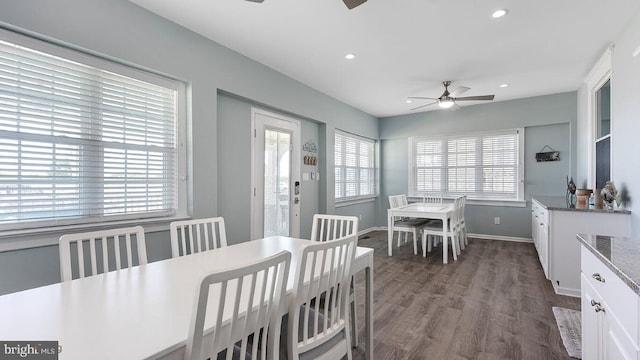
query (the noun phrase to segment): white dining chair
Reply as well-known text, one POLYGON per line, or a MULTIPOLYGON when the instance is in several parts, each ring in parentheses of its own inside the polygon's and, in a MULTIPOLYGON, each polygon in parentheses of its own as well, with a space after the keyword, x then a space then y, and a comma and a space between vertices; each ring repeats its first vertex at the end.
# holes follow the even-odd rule
POLYGON ((145 264, 147 263, 147 256, 144 229, 140 226, 71 234, 65 234, 59 238, 59 247, 61 278, 63 282, 85 277, 145 264))
POLYGON ((346 355, 348 359, 352 360, 351 347, 351 338, 349 326, 348 285, 351 277, 350 273, 357 243, 356 235, 311 245, 304 248, 297 266, 298 271, 294 283, 294 300, 290 302, 288 308, 286 336, 281 337, 281 347, 286 347, 289 360, 308 359, 340 359, 346 355), (327 298, 324 302, 317 301, 324 293, 327 298))
POLYGON ((170 224, 170 232, 172 252, 172 257, 176 257, 227 246, 226 231, 223 217, 214 217, 208 218, 178 221, 175 221, 170 224))
MULTIPOLYGON (((452 248, 454 261, 457 261, 458 256, 460 253, 460 236, 459 211, 460 203, 463 197, 459 197, 454 200, 452 216, 447 223, 447 236, 451 239, 450 244, 452 248)), ((434 245, 434 237, 443 235, 442 223, 428 222, 422 229, 422 241, 423 257, 426 257, 426 253, 431 251, 431 249, 434 245)), ((443 249, 443 251, 448 251, 448 249, 443 249)))
MULTIPOLYGON (((408 242, 408 235, 411 234, 413 238, 414 250, 414 255, 417 255, 417 246, 418 236, 423 226, 427 223, 427 219, 414 219, 399 217, 394 217, 394 226, 393 224, 394 231, 398 232, 397 244, 398 248, 402 244, 408 242)), ((389 199, 390 208, 395 208, 409 204, 406 200, 406 195, 391 195, 389 199)))
POLYGON ((206 275, 198 285, 189 329, 185 354, 185 360, 222 359, 230 360, 243 359, 277 359, 279 354, 279 342, 281 327, 280 307, 286 296, 286 287, 291 259, 291 252, 283 251, 270 257, 234 268, 213 273, 206 275))
POLYGON ((423 195, 423 203, 434 204, 442 204, 443 202, 443 197, 442 193, 427 193, 423 195))
MULTIPOLYGON (((315 214, 313 218, 311 238, 310 241, 330 241, 347 236, 357 236, 359 219, 354 216, 328 215, 323 214, 315 214)), ((358 343, 357 332, 357 317, 355 300, 355 290, 354 279, 352 275, 351 280, 349 299, 350 297, 351 310, 350 314, 351 318, 352 346, 356 348, 358 343)))
POLYGON ((462 200, 460 205, 459 222, 459 228, 461 239, 461 248, 464 249, 468 244, 468 240, 466 227, 465 220, 465 212, 467 196, 465 194, 463 197, 462 195, 462 200))

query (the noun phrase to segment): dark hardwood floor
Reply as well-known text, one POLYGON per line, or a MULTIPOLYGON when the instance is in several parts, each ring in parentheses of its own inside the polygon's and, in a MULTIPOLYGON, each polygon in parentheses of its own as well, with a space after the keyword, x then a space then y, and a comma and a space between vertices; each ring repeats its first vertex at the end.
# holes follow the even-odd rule
MULTIPOLYGON (((387 257, 387 232, 370 232, 359 239, 359 246, 374 248, 374 359, 570 359, 565 350, 552 311, 552 305, 580 310, 580 300, 576 298, 555 295, 551 283, 545 278, 533 244, 477 239, 470 239, 470 244, 455 263, 449 256, 449 265, 442 265, 442 245, 423 258, 421 254, 414 256, 412 242, 398 248, 394 246, 394 256, 387 257)), ((360 346, 352 352, 355 360, 364 359, 363 339, 364 335, 364 275, 360 274, 356 278, 357 302, 360 346)))

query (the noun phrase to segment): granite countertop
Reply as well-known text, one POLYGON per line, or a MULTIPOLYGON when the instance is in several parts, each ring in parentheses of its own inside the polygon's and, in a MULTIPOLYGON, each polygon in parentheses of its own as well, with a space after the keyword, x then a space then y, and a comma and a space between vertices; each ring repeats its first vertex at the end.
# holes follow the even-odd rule
POLYGON ((532 198, 538 201, 544 207, 548 210, 573 211, 592 212, 604 213, 621 214, 631 214, 631 211, 629 210, 617 208, 617 209, 610 210, 602 208, 597 208, 592 205, 580 204, 574 204, 573 208, 570 204, 568 204, 565 196, 533 196, 532 198))
POLYGON ((578 241, 594 254, 600 260, 617 275, 636 293, 640 295, 640 255, 640 240, 630 238, 595 235, 577 234, 578 241))

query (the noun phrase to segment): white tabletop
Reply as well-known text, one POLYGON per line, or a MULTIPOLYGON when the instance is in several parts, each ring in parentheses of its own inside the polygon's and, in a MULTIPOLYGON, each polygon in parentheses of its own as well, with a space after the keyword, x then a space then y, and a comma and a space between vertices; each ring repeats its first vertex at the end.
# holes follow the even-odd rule
MULTIPOLYGON (((207 274, 220 270, 234 267, 287 250, 292 253, 291 274, 295 274, 299 253, 309 242, 305 240, 282 237, 271 237, 230 246, 211 251, 155 262, 140 266, 1 296, 0 301, 0 340, 41 340, 59 341, 63 349, 59 359, 140 359, 161 357, 184 347, 198 283, 207 274)), ((373 249, 358 247, 354 272, 363 269, 367 262, 372 263, 373 249)), ((286 292, 291 295, 294 279, 290 274, 286 292)))

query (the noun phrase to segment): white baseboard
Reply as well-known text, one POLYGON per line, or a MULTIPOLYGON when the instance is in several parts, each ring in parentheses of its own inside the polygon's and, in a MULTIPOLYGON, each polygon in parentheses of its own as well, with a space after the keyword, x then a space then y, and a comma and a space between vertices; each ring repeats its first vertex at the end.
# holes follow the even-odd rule
POLYGON ((533 243, 533 240, 530 238, 518 237, 506 236, 496 235, 478 234, 468 233, 467 235, 468 237, 485 239, 492 240, 507 241, 516 242, 529 243, 533 243))
POLYGON ((372 227, 365 229, 358 232, 358 236, 361 236, 370 232, 375 231, 385 231, 387 230, 386 227, 372 227))
POLYGON ((573 297, 577 297, 577 298, 581 297, 581 289, 577 289, 569 288, 558 286, 552 281, 553 286, 556 294, 561 295, 573 297))

